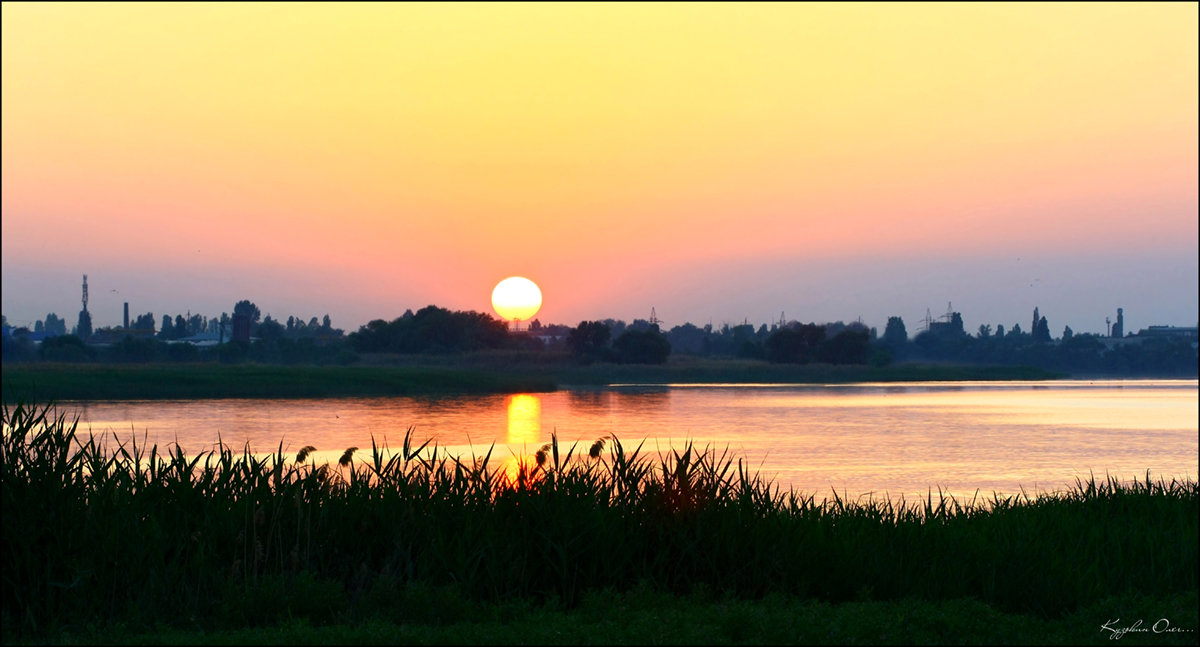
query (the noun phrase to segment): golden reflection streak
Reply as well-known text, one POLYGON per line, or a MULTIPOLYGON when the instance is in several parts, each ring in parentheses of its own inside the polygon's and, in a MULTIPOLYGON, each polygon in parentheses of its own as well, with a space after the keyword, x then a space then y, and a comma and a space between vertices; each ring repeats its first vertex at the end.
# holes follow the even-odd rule
POLYGON ((541 445, 541 400, 538 396, 530 394, 514 394, 507 399, 507 430, 506 441, 514 455, 504 462, 504 472, 511 479, 515 479, 522 463, 532 461, 532 455, 541 445))
POLYGON ((541 401, 538 396, 529 394, 516 394, 509 397, 507 404, 507 443, 533 445, 539 443, 541 438, 541 401))

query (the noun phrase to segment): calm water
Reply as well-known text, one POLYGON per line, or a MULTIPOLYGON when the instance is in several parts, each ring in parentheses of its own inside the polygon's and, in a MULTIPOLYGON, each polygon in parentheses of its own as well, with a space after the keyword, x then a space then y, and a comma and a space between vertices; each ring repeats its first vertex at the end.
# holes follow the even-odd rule
POLYGON ((582 449, 601 436, 615 433, 628 447, 644 439, 649 450, 678 447, 687 440, 729 450, 781 484, 823 497, 835 489, 840 495, 921 495, 940 487, 957 495, 1062 489, 1090 472, 1125 479, 1144 476, 1198 478, 1198 382, 1167 381, 1094 381, 903 383, 825 386, 795 385, 620 385, 608 388, 519 395, 286 400, 143 401, 104 403, 64 403, 81 417, 81 428, 166 445, 177 441, 189 454, 212 448, 218 438, 239 449, 247 441, 255 451, 272 452, 281 442, 289 454, 310 443, 319 449, 318 460, 335 460, 349 446, 370 449, 372 436, 397 448, 410 425, 418 442, 430 439, 450 451, 483 454, 495 442, 494 456, 512 462, 535 451, 556 431, 561 443, 581 442, 582 449))

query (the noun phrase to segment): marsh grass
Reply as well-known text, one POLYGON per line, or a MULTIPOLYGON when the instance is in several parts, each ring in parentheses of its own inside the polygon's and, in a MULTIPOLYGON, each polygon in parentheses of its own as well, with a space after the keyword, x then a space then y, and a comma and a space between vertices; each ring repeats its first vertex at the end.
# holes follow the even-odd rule
POLYGON ((556 387, 550 379, 536 376, 516 376, 502 371, 446 366, 316 366, 189 364, 6 364, 0 380, 4 401, 31 400, 201 399, 206 398, 291 398, 410 395, 435 395, 451 393, 504 393, 553 391, 556 387))
POLYGON ((490 351, 446 356, 366 356, 362 366, 228 365, 209 363, 185 364, 6 364, 0 382, 4 400, 85 400, 247 398, 289 398, 539 392, 553 391, 560 385, 605 385, 617 383, 838 383, 949 380, 1025 380, 1057 378, 1063 375, 1026 367, 927 365, 896 365, 887 367, 771 364, 758 360, 673 357, 666 365, 640 365, 599 363, 583 366, 566 354, 507 351, 490 351))
POLYGON ((491 454, 460 458, 407 434, 400 448, 346 449, 338 465, 316 464, 309 445, 292 455, 280 448, 266 457, 224 446, 189 457, 183 451, 77 434, 77 423, 51 407, 20 403, 3 408, 4 437, 0 452, 3 516, 3 624, 6 637, 47 635, 64 627, 166 622, 186 626, 253 627, 301 617, 318 624, 381 615, 401 624, 431 611, 410 592, 453 590, 451 598, 492 603, 510 599, 552 600, 571 609, 590 591, 627 591, 638 585, 667 593, 756 599, 777 594, 825 602, 974 599, 1005 612, 1055 619, 1116 594, 1158 595, 1197 590, 1198 484, 1191 481, 1088 479, 1063 492, 961 501, 939 493, 913 503, 816 497, 777 488, 727 452, 691 446, 654 455, 609 436, 583 448, 550 442, 509 473, 491 454))

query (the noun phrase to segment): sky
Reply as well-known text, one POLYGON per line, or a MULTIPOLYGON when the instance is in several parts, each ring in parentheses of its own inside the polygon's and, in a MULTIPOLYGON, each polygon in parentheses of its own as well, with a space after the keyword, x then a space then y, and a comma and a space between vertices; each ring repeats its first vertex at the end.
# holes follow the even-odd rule
POLYGON ((491 312, 491 289, 509 275, 528 276, 543 290, 542 323, 659 317, 666 325, 858 320, 881 329, 894 314, 915 334, 927 313, 961 312, 968 331, 983 324, 1027 327, 1037 306, 1057 338, 1064 327, 1099 333, 1123 306, 1127 331, 1155 324, 1195 326, 1198 316, 1198 19, 1196 3, 765 4, 3 3, 2 11, 2 311, 11 324, 29 325, 53 311, 73 325, 79 312, 81 275, 87 274, 94 325, 120 325, 124 301, 132 313, 220 315, 245 298, 276 318, 324 316, 346 331, 428 305, 491 312))

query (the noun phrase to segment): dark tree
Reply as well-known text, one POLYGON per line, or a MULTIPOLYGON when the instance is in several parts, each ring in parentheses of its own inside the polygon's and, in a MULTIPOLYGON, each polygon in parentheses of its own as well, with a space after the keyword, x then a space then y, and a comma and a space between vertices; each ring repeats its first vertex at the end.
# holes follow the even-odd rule
POLYGON ((657 326, 652 326, 648 329, 642 330, 629 329, 612 343, 618 361, 622 363, 661 364, 666 362, 671 350, 671 345, 665 336, 657 330, 657 326))
POLYGON ((285 330, 284 326, 274 319, 268 314, 264 319, 262 323, 256 328, 255 335, 265 342, 269 342, 284 337, 285 330))
POLYGON ((825 337, 825 328, 816 324, 800 324, 776 330, 766 341, 766 356, 769 361, 780 363, 809 363, 817 360, 819 349, 825 337))
POLYGON ((900 316, 892 316, 888 318, 883 336, 883 340, 886 345, 894 349, 901 347, 908 341, 905 324, 900 316))
POLYGON ((577 357, 589 359, 598 359, 604 356, 611 334, 609 326, 599 321, 582 321, 579 325, 570 331, 567 338, 567 346, 577 357))
POLYGON ((964 323, 960 312, 953 312, 951 316, 950 325, 950 332, 955 335, 965 335, 964 323))
POLYGON ((708 333, 690 323, 676 326, 666 333, 668 340, 675 351, 682 353, 701 354, 707 351, 706 337, 708 333))
POLYGON ((1033 341, 1037 342, 1048 343, 1051 341, 1051 335, 1048 322, 1046 317, 1042 316, 1037 323, 1035 328, 1032 333, 1033 341))
POLYGON ((233 311, 233 316, 243 315, 247 316, 251 324, 257 324, 260 320, 261 313, 259 309, 255 304, 248 300, 240 300, 235 305, 233 311))
POLYGON ((207 325, 206 318, 199 314, 191 315, 187 322, 187 335, 195 335, 204 332, 207 325))
POLYGON ((170 316, 164 314, 163 317, 162 323, 159 330, 158 337, 165 340, 170 339, 174 339, 175 337, 174 325, 170 316))
POLYGON ((67 334, 66 323, 65 319, 60 318, 54 313, 48 313, 45 319, 44 330, 46 336, 54 336, 67 334))
MULTIPOLYGON (((506 324, 487 314, 472 311, 454 312, 431 305, 408 317, 401 317, 389 322, 375 319, 347 337, 353 349, 359 352, 437 353, 459 352, 504 347, 509 341, 506 324)), ((313 317, 314 332, 319 325, 313 317)))
POLYGON ((868 332, 860 330, 847 329, 842 331, 821 345, 819 352, 819 357, 822 362, 833 364, 865 364, 870 354, 870 341, 868 332))
POLYGON ((138 315, 132 323, 131 321, 131 329, 136 330, 143 330, 154 331, 155 327, 154 316, 152 312, 149 312, 142 315, 138 315))

